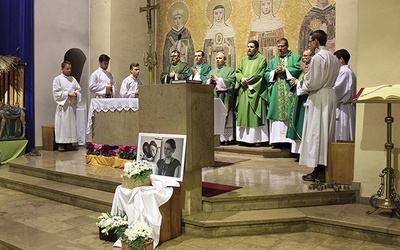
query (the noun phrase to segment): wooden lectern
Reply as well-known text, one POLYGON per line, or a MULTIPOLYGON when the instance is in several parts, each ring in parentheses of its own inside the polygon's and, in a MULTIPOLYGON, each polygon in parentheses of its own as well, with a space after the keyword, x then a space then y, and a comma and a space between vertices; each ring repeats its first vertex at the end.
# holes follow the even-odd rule
POLYGON ((202 167, 211 166, 214 164, 214 107, 213 86, 197 84, 159 84, 157 85, 148 85, 140 86, 140 93, 139 104, 140 108, 139 119, 139 132, 167 134, 178 134, 187 135, 186 155, 183 181, 180 190, 183 215, 190 215, 202 211, 202 178, 201 171, 202 167))

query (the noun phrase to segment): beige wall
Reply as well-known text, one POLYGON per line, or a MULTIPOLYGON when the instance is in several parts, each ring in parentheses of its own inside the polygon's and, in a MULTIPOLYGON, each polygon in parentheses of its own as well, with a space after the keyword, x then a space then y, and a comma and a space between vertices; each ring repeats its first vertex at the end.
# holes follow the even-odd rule
POLYGON ((145 12, 139 13, 139 8, 146 6, 146 1, 133 0, 120 0, 116 1, 106 0, 91 0, 90 17, 90 73, 97 69, 99 65, 98 60, 99 55, 105 53, 111 57, 109 69, 114 75, 118 86, 117 92, 119 97, 119 90, 122 80, 130 74, 129 69, 129 65, 133 62, 138 62, 141 68, 140 77, 144 84, 148 84, 148 69, 144 66, 143 59, 143 53, 148 50, 147 21, 145 12))
MULTIPOLYGON (((400 36, 398 29, 400 22, 400 18, 387 18, 397 16, 400 9, 400 1, 396 0, 387 0, 379 4, 374 0, 358 0, 358 25, 357 40, 358 58, 357 62, 358 82, 359 87, 367 87, 390 83, 399 83, 400 76, 400 72, 396 69, 400 55, 400 51, 396 49, 400 36)), ((366 197, 373 195, 378 189, 380 182, 379 174, 386 165, 386 155, 384 147, 386 140, 386 124, 384 120, 386 115, 386 104, 357 104, 357 116, 355 166, 355 181, 362 181, 361 188, 361 196, 366 197)), ((392 115, 394 117, 393 130, 393 142, 395 146, 393 153, 393 166, 398 180, 400 176, 399 171, 400 125, 400 108, 399 104, 393 104, 392 115)), ((399 180, 396 184, 397 191, 399 189, 399 180)))
MULTIPOLYGON (((51 1, 43 0, 34 0, 34 28, 35 32, 34 39, 34 58, 35 70, 34 75, 35 87, 35 103, 35 146, 42 146, 42 126, 53 126, 56 107, 52 94, 52 82, 55 76, 61 74, 61 64, 67 51, 72 48, 80 48, 89 60, 89 18, 88 13, 89 5, 89 1, 75 0, 68 1, 62 0, 55 0, 51 1)), ((85 106, 87 95, 86 87, 88 78, 87 79, 88 65, 86 61, 81 77, 82 95, 83 102, 78 105, 85 106)))

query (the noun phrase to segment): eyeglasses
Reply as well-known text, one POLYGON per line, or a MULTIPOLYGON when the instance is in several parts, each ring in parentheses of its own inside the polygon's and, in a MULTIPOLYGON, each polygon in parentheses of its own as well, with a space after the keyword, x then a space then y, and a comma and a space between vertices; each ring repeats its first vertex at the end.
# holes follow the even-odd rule
POLYGON ((312 55, 303 54, 303 57, 308 57, 312 55))

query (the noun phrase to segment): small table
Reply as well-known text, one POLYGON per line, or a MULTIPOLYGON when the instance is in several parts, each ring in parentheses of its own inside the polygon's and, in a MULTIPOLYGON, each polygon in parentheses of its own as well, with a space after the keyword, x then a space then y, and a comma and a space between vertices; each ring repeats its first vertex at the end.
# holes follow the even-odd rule
POLYGON ((387 115, 385 121, 387 124, 387 141, 385 144, 385 148, 387 152, 386 157, 386 167, 384 168, 379 176, 381 180, 380 186, 376 194, 372 195, 370 199, 370 204, 374 209, 365 213, 370 214, 381 208, 390 209, 400 218, 400 202, 397 196, 395 185, 395 177, 394 170, 391 165, 391 161, 392 149, 394 148, 394 144, 392 142, 392 123, 395 121, 391 114, 391 107, 392 103, 400 103, 400 100, 359 100, 357 101, 352 101, 355 103, 382 103, 387 104, 387 115))
POLYGON ((180 194, 180 188, 164 187, 153 182, 153 186, 147 186, 137 187, 133 189, 128 189, 124 188, 120 185, 117 187, 115 192, 111 212, 112 215, 117 215, 126 214, 128 217, 128 221, 129 225, 136 221, 145 222, 153 231, 154 235, 154 246, 157 246, 158 244, 171 239, 177 237, 181 234, 181 217, 180 194))
POLYGON ((88 112, 88 116, 86 134, 92 133, 92 142, 111 145, 118 145, 122 144, 131 145, 136 145, 138 140, 139 126, 139 116, 137 111, 139 110, 139 103, 138 98, 92 98, 88 112))

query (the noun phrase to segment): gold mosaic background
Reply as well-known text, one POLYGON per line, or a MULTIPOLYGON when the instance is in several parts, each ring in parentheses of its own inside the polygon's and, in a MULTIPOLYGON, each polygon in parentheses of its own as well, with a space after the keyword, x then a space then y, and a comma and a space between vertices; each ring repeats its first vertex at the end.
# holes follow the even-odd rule
MULTIPOLYGON (((162 69, 162 53, 166 34, 171 30, 170 22, 167 18, 170 7, 174 4, 180 2, 188 7, 189 11, 187 18, 187 23, 183 25, 189 29, 194 43, 194 50, 203 49, 203 46, 206 32, 213 25, 209 19, 211 14, 207 9, 210 5, 215 6, 216 2, 226 7, 226 24, 234 28, 235 34, 234 36, 236 48, 236 61, 239 62, 242 57, 246 55, 247 42, 251 23, 259 17, 253 12, 253 1, 260 2, 256 0, 213 0, 209 1, 203 0, 161 0, 160 3, 160 9, 158 12, 158 18, 156 48, 158 54, 157 71, 158 76, 162 69), (229 1, 232 9, 228 11, 229 1), (229 17, 228 16, 229 11, 231 11, 229 17)), ((289 41, 290 49, 297 54, 297 44, 300 26, 305 15, 319 0, 274 0, 274 15, 282 20, 285 36, 289 41)), ((336 0, 328 0, 330 4, 335 5, 336 0)), ((193 62, 189 62, 191 65, 193 62)))

